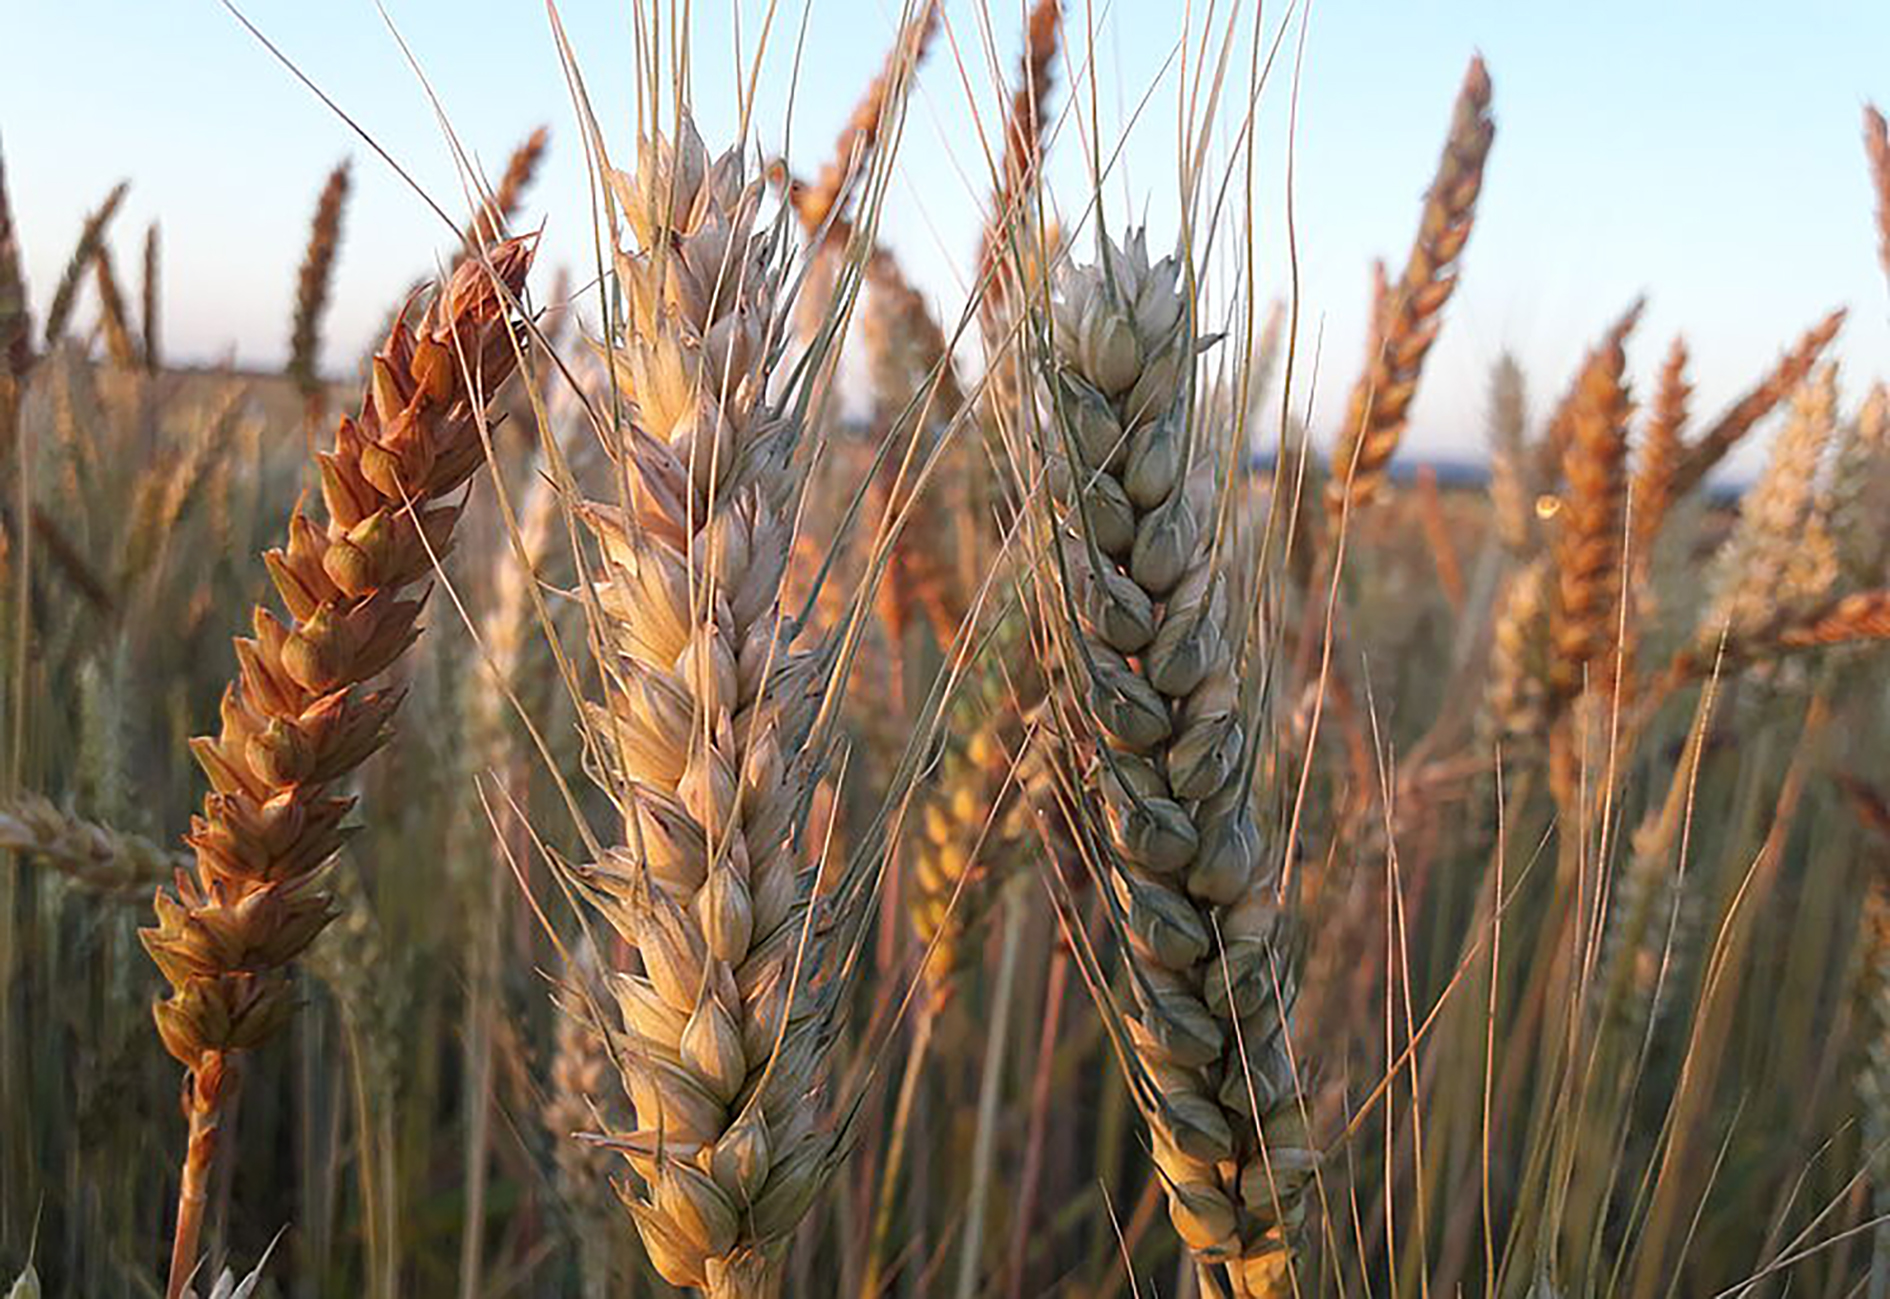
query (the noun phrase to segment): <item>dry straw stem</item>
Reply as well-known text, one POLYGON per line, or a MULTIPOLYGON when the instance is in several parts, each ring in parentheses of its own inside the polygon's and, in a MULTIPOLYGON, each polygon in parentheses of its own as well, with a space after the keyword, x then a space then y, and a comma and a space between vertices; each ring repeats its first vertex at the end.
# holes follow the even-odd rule
POLYGON ((102 826, 66 812, 42 796, 25 793, 0 801, 0 850, 19 852, 55 869, 88 891, 110 896, 141 896, 190 864, 189 854, 161 847, 142 836, 102 826))
POLYGON ((1490 117, 1491 83, 1482 58, 1475 57, 1466 71, 1438 168, 1422 210, 1419 230, 1407 263, 1395 288, 1381 285, 1374 296, 1373 323, 1365 369, 1353 389, 1327 487, 1327 508, 1335 522, 1351 504, 1370 502, 1403 434, 1426 356, 1442 325, 1441 313, 1457 283, 1456 265, 1471 233, 1483 171, 1495 129, 1490 117))
POLYGON ((1633 407, 1625 380, 1625 336, 1639 315, 1638 302, 1586 361, 1565 410, 1567 435, 1562 465, 1565 482, 1554 548, 1556 583, 1548 682, 1554 698, 1566 700, 1582 691, 1587 665, 1609 653, 1617 637, 1617 611, 1622 579, 1622 532, 1627 494, 1626 461, 1628 426, 1633 407))
POLYGON ((1690 447, 1672 482, 1670 499, 1677 501, 1693 488, 1762 419, 1801 384, 1842 325, 1847 312, 1840 307, 1806 332, 1797 345, 1783 355, 1762 381, 1742 397, 1711 426, 1690 447))
POLYGON ((1879 240, 1879 258, 1887 278, 1890 278, 1890 129, 1882 113, 1873 105, 1866 105, 1863 111, 1865 146, 1876 203, 1875 213, 1879 240))
POLYGON ((104 233, 128 190, 128 183, 122 181, 88 217, 56 289, 46 317, 44 339, 46 347, 50 348, 63 336, 84 275, 90 270, 103 240, 104 233))
POLYGON ((321 327, 329 300, 341 236, 344 212, 351 181, 349 165, 345 160, 330 172, 319 195, 298 277, 287 371, 306 401, 314 404, 317 419, 324 390, 320 369, 321 327))
POLYGON ((319 522, 296 510, 285 547, 264 557, 289 619, 258 607, 253 638, 236 641, 240 675, 224 694, 221 733, 192 742, 213 787, 187 838, 196 855, 196 873, 178 872, 175 892, 156 895, 157 924, 140 935, 172 990, 154 1009, 163 1044, 191 1073, 185 1101, 190 1129, 168 1295, 175 1299, 196 1263, 196 1239, 221 1122, 233 1097, 241 1055, 266 1040, 294 1009, 286 969, 334 915, 327 867, 348 834, 340 824, 354 801, 338 791, 351 772, 386 739, 399 696, 366 688, 413 643, 426 592, 415 590, 448 547, 461 506, 444 502, 483 464, 483 412, 516 363, 511 311, 532 258, 531 244, 511 240, 454 273, 415 328, 397 322, 376 357, 359 419, 342 418, 332 450, 320 457, 326 520, 319 522))
POLYGON ((1047 458, 1061 513, 1040 491, 1043 556, 1036 610, 1047 642, 1061 648, 1062 709, 1101 814, 1086 823, 1133 988, 1133 1011, 1104 1002, 1134 1095, 1148 1124, 1171 1220, 1200 1266, 1239 1296, 1289 1294, 1293 1249, 1314 1162, 1284 1028, 1298 989, 1277 847, 1265 841, 1251 806, 1259 705, 1250 603, 1252 552, 1220 541, 1215 504, 1191 499, 1191 447, 1209 464, 1225 464, 1236 420, 1191 428, 1197 336, 1183 266, 1172 256, 1151 264, 1140 232, 1120 247, 1104 239, 1102 265, 1064 268, 1052 306, 1052 353, 1041 361, 1055 416, 1047 458))
POLYGON ((770 392, 790 308, 780 288, 786 229, 756 226, 762 182, 748 179, 740 146, 712 160, 686 113, 673 139, 644 138, 637 174, 610 173, 612 192, 638 243, 615 258, 627 316, 610 358, 633 407, 616 450, 627 484, 621 504, 580 507, 604 551, 593 632, 606 698, 590 708, 590 728, 623 818, 622 845, 577 874, 607 920, 642 959, 642 973, 611 976, 622 1022, 614 1049, 638 1129, 597 1139, 626 1156, 642 1182, 626 1199, 653 1263, 666 1280, 727 1299, 775 1293, 788 1240, 838 1162, 844 1135, 820 1127, 831 1036, 840 1005, 847 934, 861 922, 866 895, 857 878, 816 899, 816 871, 803 870, 802 835, 830 747, 822 717, 833 659, 825 649, 797 650, 780 601, 806 459, 792 454, 801 432, 800 387, 770 392))
POLYGON ((514 150, 498 185, 489 198, 482 199, 467 234, 468 247, 482 247, 502 237, 521 206, 523 197, 535 178, 549 143, 549 127, 539 126, 514 150))

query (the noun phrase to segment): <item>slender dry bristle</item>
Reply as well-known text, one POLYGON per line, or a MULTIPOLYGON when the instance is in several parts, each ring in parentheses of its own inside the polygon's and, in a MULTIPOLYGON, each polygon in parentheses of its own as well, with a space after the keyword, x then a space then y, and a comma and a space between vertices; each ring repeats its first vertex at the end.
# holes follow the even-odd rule
POLYGON ((1876 203, 1876 217, 1879 239, 1879 255, 1886 277, 1890 279, 1890 128, 1883 114, 1873 105, 1866 105, 1864 112, 1865 146, 1876 203))
POLYGON ((1366 365, 1352 393, 1327 487, 1327 509, 1335 521, 1350 504, 1366 504, 1375 493, 1404 432, 1426 356, 1441 327, 1441 313, 1457 283, 1457 265, 1471 232, 1485 163, 1495 130, 1490 114, 1491 82, 1481 57, 1472 59, 1459 92, 1444 150, 1422 210, 1419 231, 1396 288, 1379 288, 1374 297, 1374 322, 1366 365))
POLYGON ((98 249, 102 246, 103 235, 128 190, 128 182, 121 182, 107 196, 103 203, 89 215, 59 282, 47 313, 44 338, 46 347, 50 348, 63 336, 83 278, 92 265, 98 249))
POLYGON ((1847 311, 1840 307, 1806 332, 1796 346, 1782 356, 1769 373, 1693 443, 1674 477, 1669 500, 1677 501, 1701 481, 1750 430, 1798 387, 1841 327, 1847 311))
POLYGON ((472 247, 483 246, 504 237, 540 167, 549 142, 549 127, 539 126, 513 152, 500 182, 489 199, 481 200, 466 237, 472 247))
POLYGON ((298 278, 288 372, 305 399, 315 402, 323 391, 320 370, 321 326, 330 295, 345 206, 350 186, 350 165, 345 160, 331 171, 319 196, 298 278))
POLYGON ((1060 42, 1062 23, 1062 0, 1038 0, 1029 16, 1024 50, 1005 122, 1004 151, 991 210, 983 236, 979 283, 986 285, 986 293, 1002 295, 1008 258, 1004 256, 1007 233, 1026 219, 1022 206, 1034 187, 1041 162, 1049 92, 1054 82, 1054 61, 1060 42))
POLYGON ((1585 364, 1567 411, 1567 445, 1563 461, 1564 490, 1555 549, 1556 595, 1549 683, 1557 698, 1570 699, 1583 688, 1585 666, 1609 652, 1616 639, 1616 604, 1621 590, 1622 527, 1626 496, 1627 429, 1633 406, 1625 380, 1625 335, 1640 311, 1637 304, 1585 364))

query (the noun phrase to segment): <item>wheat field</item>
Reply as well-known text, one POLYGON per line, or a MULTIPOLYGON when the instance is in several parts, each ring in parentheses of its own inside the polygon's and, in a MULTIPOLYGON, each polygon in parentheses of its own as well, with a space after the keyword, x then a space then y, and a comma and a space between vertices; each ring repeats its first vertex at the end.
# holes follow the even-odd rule
MULTIPOLYGON (((589 59, 546 8, 573 120, 520 131, 507 163, 441 203, 455 236, 432 274, 384 286, 385 324, 367 355, 340 358, 328 335, 338 264, 377 232, 349 221, 366 157, 307 169, 312 206, 279 370, 172 362, 160 230, 131 231, 109 181, 53 283, 26 282, 21 180, 0 169, 0 1282, 10 1299, 64 1296, 853 1299, 1890 1296, 1890 392, 1835 360, 1847 319, 1890 311, 1890 131, 1866 105, 1860 157, 1881 264, 1856 266, 1854 300, 1775 329, 1777 357, 1723 407, 1695 398, 1701 358, 1625 301, 1554 374, 1497 349, 1479 358, 1482 469, 1450 480, 1401 454, 1458 286, 1478 276, 1479 198, 1505 164, 1503 67, 1466 49, 1454 101, 1397 106, 1433 124, 1438 149, 1408 250, 1374 272, 1364 355, 1320 355, 1317 307, 1255 272, 1289 228, 1256 204, 1255 105, 1287 93, 1305 16, 1176 9, 1173 175, 1124 173, 1098 104, 1133 96, 1092 53, 1093 7, 908 1, 851 114, 790 154, 741 76, 691 63, 689 4, 625 5, 634 60, 589 59), (983 79, 976 213, 951 304, 924 289, 882 225, 916 168, 907 122, 928 79, 983 79), (589 205, 536 189, 556 150, 581 158, 589 205), (600 119, 588 88, 613 76, 638 120, 600 119), (591 264, 554 265, 551 229, 581 230, 591 264)), ((754 63, 800 60, 790 20, 756 4, 754 63)))

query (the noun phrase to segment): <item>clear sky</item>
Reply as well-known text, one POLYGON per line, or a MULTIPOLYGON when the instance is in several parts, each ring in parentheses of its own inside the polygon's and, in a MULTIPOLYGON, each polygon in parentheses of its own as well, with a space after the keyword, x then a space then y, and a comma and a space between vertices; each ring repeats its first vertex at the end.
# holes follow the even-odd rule
MULTIPOLYGON (((1306 45, 1297 134, 1296 205, 1305 342, 1323 339, 1315 423, 1328 433, 1361 357, 1370 258, 1402 259, 1465 62, 1481 50, 1493 74, 1498 134, 1464 277, 1413 416, 1412 449, 1452 453, 1481 447, 1484 377, 1502 348, 1521 356, 1538 406, 1554 399, 1587 342, 1640 291, 1651 301, 1630 357, 1644 393, 1671 335, 1684 331, 1696 357, 1697 409, 1718 410, 1792 337, 1834 304, 1853 308, 1840 348, 1853 398, 1890 356, 1890 298, 1876 261, 1858 118, 1866 99, 1890 106, 1890 2, 1751 3, 1746 0, 1314 0, 1306 45)), ((452 243, 439 218, 213 0, 0 0, 9 51, 0 88, 0 134, 35 300, 44 305, 86 211, 120 178, 133 183, 114 240, 121 266, 134 263, 145 223, 160 221, 164 248, 164 334, 173 357, 281 363, 296 272, 313 200, 330 165, 351 156, 356 172, 325 355, 339 369, 361 353, 397 291, 452 243)), ((549 260, 590 266, 590 207, 570 104, 542 0, 384 0, 460 137, 492 175, 532 126, 550 124, 554 149, 530 208, 548 222, 549 260)), ((987 174, 975 122, 989 120, 1019 44, 1019 0, 946 0, 947 31, 923 69, 882 234, 949 319, 961 305, 987 174)), ((426 91, 371 0, 247 0, 249 16, 455 215, 467 205, 426 91)), ((1092 20, 1106 135, 1149 97, 1110 185, 1114 221, 1146 212, 1157 243, 1173 237, 1175 53, 1188 12, 1182 0, 1070 0, 1076 60, 1086 61, 1092 20)), ((898 0, 780 0, 762 95, 765 146, 813 171, 892 37, 898 0)), ((633 138, 630 32, 626 0, 565 0, 563 14, 605 127, 626 153, 633 138)), ((765 2, 697 0, 696 102, 712 144, 732 130, 732 32, 752 51, 765 2)), ((1285 293, 1285 169, 1290 57, 1262 96, 1257 219, 1264 293, 1285 293)), ((1050 176, 1065 208, 1081 206, 1088 183, 1076 129, 1065 125, 1050 176)), ((1270 31, 1286 6, 1264 9, 1270 31)))

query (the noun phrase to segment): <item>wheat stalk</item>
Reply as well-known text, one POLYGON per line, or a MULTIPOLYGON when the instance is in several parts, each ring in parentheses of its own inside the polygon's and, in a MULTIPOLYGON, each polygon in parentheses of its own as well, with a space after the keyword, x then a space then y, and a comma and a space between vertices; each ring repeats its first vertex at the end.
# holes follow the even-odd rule
POLYGON ((1348 507, 1371 501, 1402 436, 1426 356, 1442 325, 1441 313, 1457 283, 1456 265, 1470 236, 1484 167, 1495 130, 1489 115, 1492 85, 1481 57, 1471 60, 1456 101, 1444 149, 1422 210, 1419 231, 1395 289, 1380 283, 1375 296, 1366 364, 1352 392, 1326 489, 1327 508, 1335 524, 1348 507))
POLYGON ((270 1037, 294 1010, 286 969, 333 917, 326 868, 347 834, 340 823, 353 803, 337 787, 386 737, 399 695, 365 688, 412 644, 425 593, 413 594, 446 549, 461 507, 445 502, 483 463, 483 410, 516 363, 510 312, 532 258, 531 245, 515 240, 464 266, 439 292, 416 330, 398 322, 376 356, 360 419, 342 419, 331 451, 320 457, 327 519, 321 524, 296 510, 286 546, 265 556, 289 621, 258 607, 253 639, 237 640, 240 678, 224 695, 221 732, 191 746, 213 784, 189 836, 197 871, 176 876, 176 893, 156 895, 157 924, 140 935, 172 991, 154 1010, 164 1045, 189 1071, 186 1107, 190 1124, 168 1296, 176 1299, 196 1263, 196 1242, 221 1124, 238 1085, 241 1057, 270 1037))
MULTIPOLYGON (((1105 238, 1101 265, 1064 268, 1052 306, 1052 351, 1040 361, 1056 418, 1048 471, 1063 510, 1037 512, 1049 554, 1036 565, 1040 578, 1060 577, 1035 602, 1044 637, 1061 648, 1061 708, 1072 720, 1067 741, 1087 758, 1086 786, 1103 809, 1089 829, 1101 849, 1114 921, 1124 943, 1136 1010, 1125 1018, 1125 1066, 1151 1134, 1172 1222, 1202 1268, 1226 1274, 1237 1296, 1289 1293, 1292 1252, 1314 1157, 1305 1132, 1284 1028, 1297 988, 1277 853, 1264 843, 1251 804, 1256 695, 1241 683, 1251 653, 1244 573, 1217 544, 1218 531, 1190 492, 1195 329, 1183 265, 1172 256, 1151 264, 1140 232, 1119 247, 1105 238)), ((1227 454, 1232 421, 1222 421, 1202 452, 1209 465, 1227 454)))

